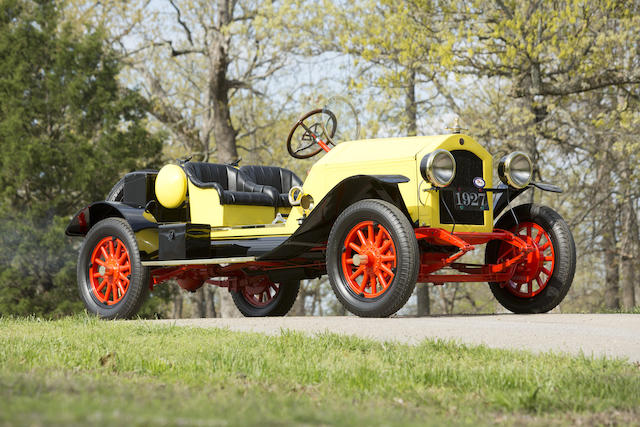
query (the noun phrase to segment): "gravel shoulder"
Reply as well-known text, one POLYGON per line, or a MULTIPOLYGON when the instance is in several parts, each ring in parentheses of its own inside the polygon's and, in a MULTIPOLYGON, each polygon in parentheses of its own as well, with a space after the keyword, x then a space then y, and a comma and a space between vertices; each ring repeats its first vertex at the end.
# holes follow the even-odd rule
POLYGON ((481 344, 494 348, 529 350, 535 352, 564 352, 576 355, 601 356, 627 359, 632 362, 640 362, 640 315, 630 314, 555 314, 523 315, 503 314, 499 315, 451 316, 416 318, 401 317, 382 319, 369 319, 353 317, 292 317, 270 318, 233 318, 158 320, 149 322, 164 324, 174 324, 180 326, 226 328, 235 331, 255 332, 275 335, 284 330, 293 330, 309 334, 328 332, 357 336, 382 341, 392 341, 415 345, 427 338, 452 340, 460 343, 476 345, 481 344))

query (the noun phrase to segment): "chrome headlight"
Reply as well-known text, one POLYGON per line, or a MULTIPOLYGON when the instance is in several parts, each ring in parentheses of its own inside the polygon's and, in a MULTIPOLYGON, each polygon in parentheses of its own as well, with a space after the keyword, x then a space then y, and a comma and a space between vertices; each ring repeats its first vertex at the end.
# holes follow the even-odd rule
POLYGON ((505 156, 499 161, 498 172, 501 181, 507 185, 519 189, 526 187, 531 182, 533 171, 533 167, 532 162, 528 155, 522 152, 514 152, 505 156))
POLYGON ((444 187, 450 184, 454 179, 456 171, 456 162, 452 155, 449 151, 442 149, 438 149, 424 156, 420 164, 420 170, 423 178, 435 186, 440 187, 444 187))

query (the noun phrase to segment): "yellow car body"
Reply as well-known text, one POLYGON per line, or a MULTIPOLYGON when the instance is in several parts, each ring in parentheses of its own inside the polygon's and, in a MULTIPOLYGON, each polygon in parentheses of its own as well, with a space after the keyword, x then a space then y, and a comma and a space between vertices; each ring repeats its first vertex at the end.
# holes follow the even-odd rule
MULTIPOLYGON (((492 157, 484 148, 469 136, 457 134, 445 135, 362 140, 343 143, 335 147, 313 166, 304 184, 305 193, 311 194, 315 200, 321 200, 341 181, 353 175, 402 175, 410 178, 408 182, 398 184, 402 197, 412 221, 422 226, 435 227, 451 230, 454 226, 441 221, 438 203, 438 193, 433 191, 433 186, 424 180, 419 170, 420 160, 426 155, 438 149, 443 149, 448 151, 463 150, 473 153, 481 159, 483 164, 483 177, 488 188, 492 186, 492 157)), ((488 232, 493 230, 492 195, 488 193, 489 210, 484 211, 484 225, 458 224, 455 230, 462 231, 488 232)))
MULTIPOLYGON (((401 175, 407 177, 409 181, 397 184, 412 222, 423 226, 452 230, 453 224, 441 222, 437 191, 421 175, 419 169, 420 159, 437 148, 451 151, 463 149, 476 155, 482 160, 483 176, 488 187, 492 185, 493 158, 484 148, 469 136, 457 134, 446 135, 359 140, 340 143, 313 165, 303 184, 303 193, 312 196, 315 205, 322 201, 340 182, 350 177, 361 175, 401 175)), ((191 222, 211 225, 211 239, 245 238, 275 235, 292 235, 300 225, 299 220, 304 216, 310 214, 313 208, 306 210, 299 206, 283 209, 260 206, 222 205, 216 190, 199 188, 182 173, 185 185, 179 179, 168 180, 172 185, 162 187, 158 179, 155 189, 157 195, 174 201, 176 193, 182 193, 186 185, 186 199, 189 207, 191 222), (278 212, 287 216, 285 224, 271 224, 278 212), (246 228, 252 225, 265 225, 259 228, 246 228)), ((489 232, 493 229, 492 194, 487 194, 489 209, 483 212, 484 220, 482 225, 456 224, 456 231, 489 232)), ((177 171, 171 167, 171 172, 177 171)))

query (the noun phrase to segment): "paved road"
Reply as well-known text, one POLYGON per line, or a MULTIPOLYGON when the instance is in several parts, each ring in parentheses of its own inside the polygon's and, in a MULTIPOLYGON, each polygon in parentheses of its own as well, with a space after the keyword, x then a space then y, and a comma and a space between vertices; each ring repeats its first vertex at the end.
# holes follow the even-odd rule
POLYGON ((381 340, 415 344, 426 338, 441 338, 469 344, 484 344, 490 347, 501 348, 527 349, 536 352, 552 351, 591 355, 627 358, 633 362, 640 362, 640 315, 624 314, 559 314, 521 315, 490 315, 411 318, 365 319, 353 317, 306 317, 160 320, 152 322, 177 324, 183 326, 228 328, 235 331, 249 331, 270 334, 279 334, 282 328, 312 334, 326 331, 381 340))

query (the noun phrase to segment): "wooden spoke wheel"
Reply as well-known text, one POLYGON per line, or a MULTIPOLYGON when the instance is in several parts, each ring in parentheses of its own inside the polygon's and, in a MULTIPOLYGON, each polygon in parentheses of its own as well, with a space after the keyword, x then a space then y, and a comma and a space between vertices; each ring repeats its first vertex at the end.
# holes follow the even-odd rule
POLYGON ((335 295, 350 312, 363 317, 387 317, 402 308, 411 295, 416 283, 419 267, 419 250, 413 229, 407 218, 396 206, 381 200, 368 199, 357 202, 347 208, 337 219, 332 228, 328 241, 326 258, 328 275, 335 295))
POLYGON ((355 225, 348 234, 343 244, 345 248, 341 256, 342 272, 349 287, 355 294, 365 298, 376 298, 388 290, 395 276, 397 262, 395 246, 387 229, 383 226, 372 221, 364 221, 355 225))
POLYGON ((251 305, 258 308, 266 307, 278 297, 280 290, 280 285, 272 282, 266 279, 258 282, 258 286, 247 286, 242 291, 243 298, 251 305))
MULTIPOLYGON (((528 204, 515 207, 512 214, 508 211, 497 221, 495 228, 509 230, 532 245, 536 249, 527 255, 524 260, 517 265, 514 274, 509 281, 498 283, 490 283, 491 291, 499 302, 510 311, 517 313, 537 313, 546 312, 557 306, 566 295, 572 283, 576 265, 576 253, 574 240, 568 226, 561 216, 550 208, 533 204, 528 204)), ((494 264, 512 256, 515 249, 510 245, 501 241, 492 241, 487 244, 485 259, 488 264, 494 264)))
POLYGON ((105 319, 128 318, 135 316, 149 294, 149 273, 147 268, 142 266, 136 238, 128 223, 120 218, 107 218, 94 225, 87 235, 80 250, 77 273, 79 293, 88 311, 105 319))
POLYGON ((246 317, 283 316, 287 314, 293 305, 297 297, 300 285, 300 281, 288 281, 279 283, 275 283, 265 276, 253 277, 249 284, 237 292, 231 291, 232 298, 239 311, 246 317))
POLYGON ((114 236, 106 236, 95 247, 90 258, 89 275, 89 279, 91 290, 95 298, 103 304, 108 305, 114 305, 121 301, 124 297, 129 287, 131 274, 131 266, 129 253, 123 242, 114 236))
MULTIPOLYGON (((516 296, 524 298, 528 298, 533 297, 543 291, 546 286, 549 282, 553 273, 555 261, 555 254, 553 244, 551 238, 541 225, 531 222, 523 222, 511 229, 512 232, 522 238, 535 247, 535 251, 531 253, 526 257, 525 261, 517 266, 514 276, 509 281, 502 284, 507 290, 516 296)), ((515 248, 511 245, 503 242, 499 250, 498 262, 502 262, 514 255, 515 248)))

